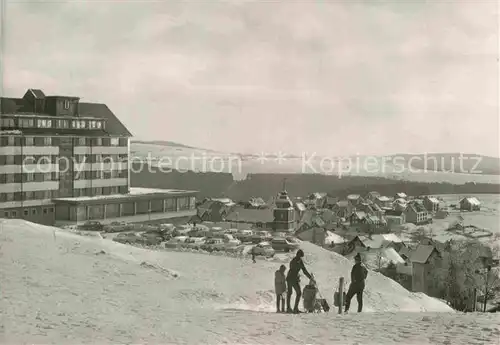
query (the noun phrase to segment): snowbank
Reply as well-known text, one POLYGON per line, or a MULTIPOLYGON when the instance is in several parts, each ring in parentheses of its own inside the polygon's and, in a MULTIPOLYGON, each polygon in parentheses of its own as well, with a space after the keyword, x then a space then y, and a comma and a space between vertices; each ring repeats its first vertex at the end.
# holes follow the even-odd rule
MULTIPOLYGON (((0 279, 2 283, 2 306, 0 314, 5 332, 3 343, 143 343, 147 340, 158 343, 212 344, 229 343, 303 344, 308 338, 311 343, 334 343, 330 335, 321 330, 334 330, 338 342, 346 343, 341 334, 357 334, 353 327, 365 329, 374 323, 400 330, 402 318, 390 312, 439 311, 444 319, 457 315, 441 302, 421 294, 412 294, 393 281, 377 273, 369 272, 365 301, 366 311, 385 312, 374 317, 368 313, 343 316, 338 321, 335 313, 294 317, 267 313, 259 315, 258 311, 272 311, 274 305, 273 276, 280 263, 260 259, 255 265, 250 260, 183 252, 150 251, 125 245, 108 240, 82 236, 19 220, 0 220, 0 279), (287 329, 296 335, 304 334, 304 337, 288 338, 281 329, 287 329), (320 333, 326 338, 313 338, 320 333)), ((322 293, 330 302, 339 276, 347 277, 352 264, 347 259, 305 242, 303 246, 309 268, 316 275, 322 293)), ((405 313, 404 319, 412 326, 422 320, 405 313)), ((369 336, 360 338, 363 344, 375 341, 369 336)), ((436 328, 435 335, 445 330, 436 328)), ((276 260, 287 260, 285 256, 276 260)))

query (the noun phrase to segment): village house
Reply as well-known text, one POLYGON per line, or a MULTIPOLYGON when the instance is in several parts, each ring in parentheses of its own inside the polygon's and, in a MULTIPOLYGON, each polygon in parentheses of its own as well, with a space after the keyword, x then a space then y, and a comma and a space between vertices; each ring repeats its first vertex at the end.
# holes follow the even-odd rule
POLYGON ((396 193, 396 196, 395 194, 394 199, 401 199, 406 200, 408 197, 406 193, 405 193, 399 192, 401 193, 396 193))
POLYGON ((368 200, 372 202, 375 202, 376 199, 382 195, 380 193, 375 191, 372 191, 366 194, 368 195, 365 196, 365 200, 368 200))
POLYGON ((401 227, 406 222, 405 220, 405 216, 403 211, 399 211, 394 210, 390 211, 387 211, 384 217, 386 221, 387 225, 388 230, 393 230, 401 227))
POLYGON ((225 217, 226 221, 237 224, 245 224, 254 227, 258 228, 273 229, 274 225, 274 218, 272 209, 249 209, 242 206, 233 208, 229 214, 225 217))
POLYGON ((215 222, 222 222, 230 211, 233 206, 231 202, 223 202, 217 199, 205 199, 197 208, 197 215, 191 219, 191 222, 202 222, 206 221, 215 222))
POLYGON ((348 204, 355 207, 356 206, 362 202, 364 201, 361 197, 360 195, 356 194, 351 194, 347 196, 347 198, 348 204))
MULTIPOLYGON (((398 267, 407 265, 405 260, 399 254, 397 249, 398 245, 404 248, 406 248, 403 242, 395 234, 382 234, 369 237, 361 236, 357 236, 346 245, 344 251, 346 257, 350 258, 359 253, 363 256, 366 265, 373 269, 379 269, 386 266, 392 262, 398 267)), ((407 267, 402 270, 404 271, 408 271, 407 267)))
POLYGON ((451 213, 447 210, 449 209, 441 208, 436 212, 435 217, 437 219, 446 219, 450 214, 451 213))
POLYGON ((310 242, 319 246, 324 246, 326 242, 325 243, 325 239, 327 235, 326 230, 320 227, 311 227, 307 228, 302 228, 295 232, 295 236, 301 240, 310 242))
POLYGON ((392 209, 392 200, 389 198, 385 196, 380 196, 375 199, 374 203, 381 207, 379 208, 386 209, 392 209))
POLYGON ((298 223, 297 230, 300 231, 317 227, 320 228, 324 228, 325 224, 326 224, 324 220, 322 219, 321 215, 321 211, 311 209, 307 209, 309 210, 306 210, 301 218, 298 223))
POLYGON ((258 197, 258 198, 253 197, 248 200, 248 201, 240 203, 246 208, 253 209, 257 209, 268 208, 268 206, 264 200, 262 198, 258 197))
POLYGON ((481 205, 480 201, 475 197, 467 197, 462 199, 461 199, 459 203, 460 210, 467 211, 480 211, 481 205))
POLYGON ((299 220, 303 217, 303 216, 307 209, 307 208, 303 202, 299 201, 294 203, 294 207, 296 211, 298 221, 299 220))
POLYGON ((324 207, 327 195, 326 193, 321 193, 317 192, 315 193, 311 193, 304 201, 307 207, 319 209, 324 207))
POLYGON ((338 218, 346 218, 350 215, 351 211, 353 208, 349 203, 349 202, 345 200, 341 200, 336 203, 332 210, 333 210, 338 218))
POLYGON ((416 225, 426 224, 430 222, 431 219, 428 212, 425 208, 422 203, 414 201, 408 204, 404 212, 406 222, 415 224, 416 225))
POLYGON ((412 292, 422 292, 427 294, 432 293, 432 278, 429 278, 432 270, 440 266, 441 262, 441 253, 433 246, 420 244, 411 254, 410 260, 412 264, 412 292))
POLYGON ((333 209, 336 205, 339 200, 339 198, 327 195, 325 202, 324 207, 329 209, 333 209))
POLYGON ((437 198, 430 196, 425 196, 423 200, 423 204, 427 211, 432 213, 436 213, 439 209, 440 202, 439 201, 437 198))
POLYGON ((394 200, 392 204, 392 208, 397 211, 403 211, 406 209, 407 205, 407 200, 405 199, 399 198, 395 200, 394 200))

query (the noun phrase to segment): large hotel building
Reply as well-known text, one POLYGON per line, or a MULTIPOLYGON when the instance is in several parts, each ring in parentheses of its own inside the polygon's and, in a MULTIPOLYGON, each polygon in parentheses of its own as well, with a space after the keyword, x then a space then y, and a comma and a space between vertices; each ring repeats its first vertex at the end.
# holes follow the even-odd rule
POLYGON ((129 158, 131 133, 127 129, 105 104, 79 102, 79 97, 57 96, 47 96, 39 89, 29 89, 22 98, 0 98, 0 218, 18 218, 44 224, 72 224, 95 220, 102 222, 123 221, 136 222, 196 215, 195 204, 196 191, 130 188, 129 158))

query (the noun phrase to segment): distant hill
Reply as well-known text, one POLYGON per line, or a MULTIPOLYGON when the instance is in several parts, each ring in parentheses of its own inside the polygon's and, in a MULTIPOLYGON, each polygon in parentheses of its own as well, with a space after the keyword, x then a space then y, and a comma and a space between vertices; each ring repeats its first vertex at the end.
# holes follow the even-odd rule
POLYGON ((500 184, 475 183, 455 184, 440 182, 424 182, 396 180, 387 178, 370 176, 350 176, 342 177, 314 174, 270 174, 260 173, 247 175, 244 180, 234 180, 232 174, 228 173, 202 172, 180 172, 175 170, 168 172, 160 172, 156 166, 149 169, 139 169, 134 164, 131 176, 131 185, 135 187, 158 188, 174 188, 200 191, 199 198, 224 196, 237 200, 247 200, 251 197, 259 196, 266 200, 276 195, 282 188, 284 178, 286 178, 287 189, 290 194, 296 196, 303 196, 313 192, 327 192, 333 195, 341 197, 354 193, 363 195, 373 190, 377 191, 384 195, 392 196, 397 192, 404 192, 410 195, 441 194, 476 194, 483 193, 500 194, 500 184))
POLYGON ((476 154, 444 153, 433 153, 431 154, 401 154, 389 156, 392 161, 395 159, 400 158, 400 160, 405 162, 405 167, 412 167, 419 170, 448 172, 477 174, 496 175, 500 175, 500 158, 480 155, 476 154))
MULTIPOLYGON (((311 160, 311 165, 307 165, 305 169, 304 158, 292 155, 279 157, 275 154, 269 154, 264 157, 260 155, 223 152, 194 147, 178 143, 166 141, 132 141, 131 152, 134 160, 149 160, 155 164, 164 164, 169 163, 172 169, 208 172, 212 171, 232 173, 234 179, 239 180, 245 179, 248 174, 303 174, 301 173, 338 175, 341 161, 328 157, 318 156, 311 160), (329 169, 332 163, 336 166, 330 171, 318 171, 324 169, 329 169), (188 157, 197 157, 193 161, 188 157)), ((432 154, 399 154, 384 156, 353 156, 342 159, 342 168, 349 167, 349 172, 342 171, 342 175, 382 177, 395 180, 405 180, 423 182, 446 182, 460 184, 469 182, 484 183, 500 183, 500 158, 471 154, 461 155, 457 153, 434 153, 432 154), (375 161, 377 169, 373 170, 373 161, 375 161), (345 160, 349 161, 346 165, 345 160)))
POLYGON ((169 141, 163 141, 159 140, 155 141, 147 141, 135 140, 131 140, 131 143, 132 145, 137 144, 150 144, 163 146, 180 147, 185 148, 196 149, 195 147, 186 145, 180 143, 169 141))

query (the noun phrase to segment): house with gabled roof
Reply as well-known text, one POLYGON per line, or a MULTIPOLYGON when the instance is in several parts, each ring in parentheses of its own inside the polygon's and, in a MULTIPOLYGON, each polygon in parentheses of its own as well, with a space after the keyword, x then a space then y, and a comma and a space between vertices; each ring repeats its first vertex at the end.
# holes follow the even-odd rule
POLYGON ((347 196, 347 200, 350 205, 355 206, 364 201, 362 197, 358 194, 351 194, 347 196))
POLYGON ((340 200, 342 201, 338 201, 332 209, 334 211, 338 218, 346 218, 350 215, 351 211, 353 208, 349 203, 347 200, 340 200))
POLYGON ((374 203, 378 205, 383 209, 392 209, 392 199, 386 196, 378 196, 374 201, 374 203))
POLYGON ((369 200, 373 202, 379 197, 382 195, 380 193, 375 191, 372 191, 366 194, 368 195, 365 196, 365 200, 369 200))
POLYGON ((398 193, 396 193, 394 197, 394 199, 407 199, 408 197, 406 193, 400 192, 398 193))
POLYGON ((440 202, 436 197, 429 196, 425 196, 423 200, 423 204, 424 206, 427 210, 428 211, 432 213, 436 213, 439 210, 440 202))
POLYGON ((412 291, 417 292, 422 292, 428 294, 432 290, 431 286, 432 278, 430 274, 432 270, 440 267, 442 257, 440 252, 432 245, 428 245, 420 244, 411 254, 410 260, 412 264, 412 291))
POLYGON ((411 223, 418 225, 425 224, 429 223, 432 219, 427 211, 423 205, 418 199, 414 201, 409 203, 404 211, 405 217, 406 222, 411 223))
POLYGON ((327 194, 325 202, 324 207, 329 209, 333 209, 336 205, 339 200, 339 198, 338 197, 328 196, 327 194))
POLYGON ((481 207, 481 204, 479 200, 475 197, 468 197, 461 199, 459 203, 460 210, 467 211, 479 211, 481 207))

